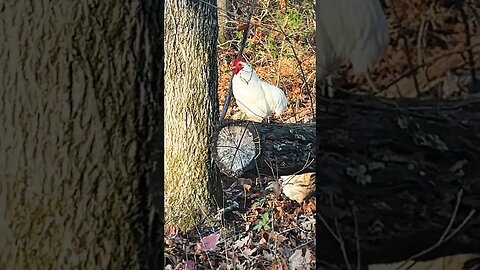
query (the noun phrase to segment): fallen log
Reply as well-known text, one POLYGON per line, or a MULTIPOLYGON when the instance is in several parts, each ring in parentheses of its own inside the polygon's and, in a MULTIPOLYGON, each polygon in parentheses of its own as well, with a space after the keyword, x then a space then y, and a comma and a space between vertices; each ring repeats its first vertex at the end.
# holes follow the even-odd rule
POLYGON ((270 123, 259 123, 247 121, 238 121, 230 120, 221 125, 213 135, 213 141, 212 154, 221 172, 230 177, 249 176, 253 177, 265 175, 287 175, 299 172, 315 172, 315 161, 314 146, 316 138, 314 124, 292 124, 270 123))
POLYGON ((317 241, 318 250, 317 261, 345 266, 347 260, 354 265, 359 255, 362 266, 375 263, 386 263, 409 259, 424 260, 447 255, 480 251, 480 99, 448 101, 394 100, 352 96, 346 100, 333 100, 319 97, 317 101, 318 146, 317 195, 318 214, 317 241), (342 253, 340 241, 344 247, 342 253))

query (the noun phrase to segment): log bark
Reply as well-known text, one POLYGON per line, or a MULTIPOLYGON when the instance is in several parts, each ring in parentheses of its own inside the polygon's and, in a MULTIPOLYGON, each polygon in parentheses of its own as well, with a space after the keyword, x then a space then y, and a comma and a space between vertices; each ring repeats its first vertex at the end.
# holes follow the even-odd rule
MULTIPOLYGON (((353 96, 346 100, 318 99, 318 116, 317 197, 318 213, 335 232, 342 237, 350 262, 355 262, 358 243, 363 265, 404 260, 434 245, 440 238, 446 229, 454 212, 457 212, 451 231, 460 225, 472 211, 476 210, 465 225, 447 242, 418 258, 424 260, 450 254, 466 252, 476 252, 480 250, 480 139, 480 98, 453 101, 389 100, 353 96), (460 189, 463 194, 456 210, 457 195, 460 189), (335 220, 339 225, 336 232, 335 220)), ((317 230, 318 260, 336 264, 344 264, 345 260, 340 250, 338 242, 322 221, 318 220, 319 226, 317 230)))
POLYGON ((259 123, 247 121, 227 121, 216 131, 213 137, 214 144, 212 148, 213 156, 221 172, 228 176, 234 177, 247 176, 253 177, 265 175, 286 175, 293 174, 300 171, 307 172, 311 172, 315 170, 315 156, 314 152, 315 136, 315 124, 291 124, 269 123, 259 123))

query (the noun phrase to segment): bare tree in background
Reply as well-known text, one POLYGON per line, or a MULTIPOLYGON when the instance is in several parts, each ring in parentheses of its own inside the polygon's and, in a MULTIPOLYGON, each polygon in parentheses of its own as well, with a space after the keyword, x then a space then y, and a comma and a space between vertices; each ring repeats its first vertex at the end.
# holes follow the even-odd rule
POLYGON ((163 13, 159 1, 65 1, 61 2, 45 0, 33 1, 18 0, 0 4, 0 77, 0 269, 153 269, 159 256, 155 254, 154 237, 159 226, 149 189, 149 180, 154 167, 154 150, 160 151, 161 145, 151 144, 160 115, 161 57, 160 31, 163 13))
POLYGON ((165 216, 167 225, 172 224, 177 226, 182 230, 187 230, 209 220, 211 212, 219 202, 221 187, 209 149, 210 140, 218 117, 216 46, 217 38, 217 18, 216 1, 212 0, 205 1, 195 0, 167 0, 165 14, 165 109, 164 113, 165 121, 164 127, 165 143, 165 216))
POLYGON ((217 11, 218 21, 218 39, 220 43, 223 43, 227 41, 232 39, 232 33, 228 28, 230 24, 229 21, 231 17, 232 7, 232 0, 218 0, 217 3, 218 7, 217 11))

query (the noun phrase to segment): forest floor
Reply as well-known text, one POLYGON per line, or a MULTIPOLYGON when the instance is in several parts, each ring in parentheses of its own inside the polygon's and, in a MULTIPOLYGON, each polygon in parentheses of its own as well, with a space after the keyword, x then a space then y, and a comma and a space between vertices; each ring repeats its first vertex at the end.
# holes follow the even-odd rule
MULTIPOLYGON (((462 20, 462 14, 452 1, 407 0, 401 1, 385 0, 384 9, 389 24, 390 42, 384 58, 373 65, 368 73, 369 81, 366 76, 354 76, 348 63, 339 69, 333 80, 337 91, 391 97, 440 98, 465 98, 480 91, 480 82, 472 80, 475 69, 477 80, 480 75, 480 1, 465 1, 464 8, 466 20, 462 20), (466 30, 465 21, 467 21, 469 34, 466 30)), ((315 198, 311 198, 302 205, 273 190, 272 185, 276 180, 272 177, 254 179, 222 177, 226 200, 235 201, 239 207, 224 217, 224 222, 215 228, 201 229, 185 234, 165 237, 165 249, 166 269, 317 269, 315 263, 315 198)), ((279 122, 298 123, 313 122, 315 117, 315 13, 313 0, 258 0, 251 22, 252 26, 243 55, 261 79, 278 86, 285 92, 289 103, 279 122)), ((230 62, 236 57, 250 3, 246 0, 233 0, 234 6, 229 23, 231 37, 218 44, 219 110, 222 111, 232 73, 230 62)), ((238 110, 233 98, 226 118, 238 110)), ((420 269, 438 269, 428 265, 420 269)), ((385 265, 374 269, 390 269, 385 265)), ((220 10, 220 16, 225 15, 225 11, 220 10)))

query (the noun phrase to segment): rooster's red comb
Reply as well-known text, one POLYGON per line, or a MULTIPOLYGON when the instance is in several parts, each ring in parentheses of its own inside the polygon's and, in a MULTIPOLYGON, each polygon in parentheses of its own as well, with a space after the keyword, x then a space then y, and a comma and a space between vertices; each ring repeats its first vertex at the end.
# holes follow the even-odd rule
POLYGON ((234 59, 231 64, 233 65, 231 66, 235 66, 240 62, 246 62, 246 60, 242 57, 238 57, 234 59))

